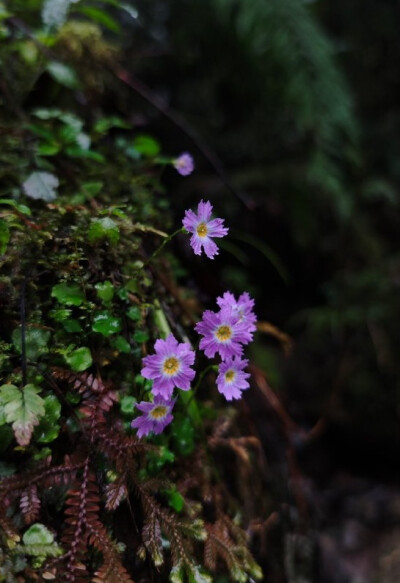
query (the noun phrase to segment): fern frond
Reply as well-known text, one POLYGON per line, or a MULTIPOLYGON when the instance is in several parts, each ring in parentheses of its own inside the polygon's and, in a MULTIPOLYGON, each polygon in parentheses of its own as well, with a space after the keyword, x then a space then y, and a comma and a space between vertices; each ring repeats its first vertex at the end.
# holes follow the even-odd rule
POLYGON ((234 581, 245 583, 250 575, 258 580, 263 576, 260 568, 254 560, 247 547, 247 537, 243 530, 233 523, 228 516, 220 513, 217 519, 213 524, 206 524, 207 536, 204 548, 204 565, 213 572, 217 571, 218 563, 218 559, 222 560, 226 565, 234 581))
POLYGON ((133 583, 133 581, 121 562, 118 551, 114 542, 111 541, 103 525, 99 523, 96 526, 89 524, 88 528, 89 534, 89 543, 103 553, 103 565, 95 574, 92 583, 133 583))
POLYGON ((36 520, 39 514, 40 506, 40 501, 38 495, 37 487, 35 484, 31 484, 25 491, 21 496, 20 503, 20 508, 26 524, 30 524, 36 520))

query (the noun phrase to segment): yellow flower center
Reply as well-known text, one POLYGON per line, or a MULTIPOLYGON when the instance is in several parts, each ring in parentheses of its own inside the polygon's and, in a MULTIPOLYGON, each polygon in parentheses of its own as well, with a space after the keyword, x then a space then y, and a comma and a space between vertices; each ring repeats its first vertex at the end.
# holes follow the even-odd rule
POLYGON ((205 222, 201 222, 197 227, 197 232, 198 236, 202 238, 206 236, 207 236, 208 232, 207 226, 205 222))
POLYGON ((225 378, 226 382, 230 383, 233 382, 236 375, 235 371, 231 369, 225 373, 225 378))
POLYGON ((163 418, 166 414, 167 413, 167 409, 165 406, 159 405, 150 411, 150 416, 155 419, 159 419, 163 418))
POLYGON ((232 336, 232 330, 230 326, 226 325, 220 325, 215 332, 215 336, 219 342, 225 342, 229 340, 232 336))
POLYGON ((163 372, 168 375, 173 375, 177 373, 180 367, 180 363, 178 359, 175 357, 170 357, 165 360, 165 361, 163 365, 163 372))

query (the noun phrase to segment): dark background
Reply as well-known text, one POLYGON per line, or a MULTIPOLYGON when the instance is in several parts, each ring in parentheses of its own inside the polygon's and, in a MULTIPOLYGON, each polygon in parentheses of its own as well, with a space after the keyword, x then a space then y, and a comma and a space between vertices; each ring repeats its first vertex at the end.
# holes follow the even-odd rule
MULTIPOLYGON (((137 98, 154 132, 170 152, 190 151, 196 160, 196 172, 183 181, 172 169, 164 174, 176 218, 200 196, 210 199, 232 230, 228 243, 220 242, 223 251, 213 264, 194 260, 182 241, 177 247, 194 287, 210 305, 217 292, 249 290, 255 297, 259 319, 273 324, 292 338, 294 348, 286 358, 278 341, 260 333, 252 355, 300 429, 308 432, 322 417, 323 421, 309 439, 293 431, 288 437, 299 463, 299 484, 308 512, 308 528, 301 530, 293 516, 273 532, 265 559, 270 581, 393 582, 400 580, 400 557, 398 553, 400 509, 399 474, 399 372, 398 345, 399 285, 399 78, 398 1, 336 1, 300 2, 290 0, 191 2, 143 2, 131 41, 126 47, 126 66, 166 103, 167 116, 159 114, 150 101, 137 98), (286 566, 276 566, 273 551, 277 538, 286 551, 286 566), (178 113, 178 125, 169 119, 178 113), (291 571, 290 561, 301 566, 291 571)), ((254 395, 246 399, 260 433, 270 468, 271 487, 280 504, 290 503, 290 470, 286 463, 284 430, 264 398, 254 395)))

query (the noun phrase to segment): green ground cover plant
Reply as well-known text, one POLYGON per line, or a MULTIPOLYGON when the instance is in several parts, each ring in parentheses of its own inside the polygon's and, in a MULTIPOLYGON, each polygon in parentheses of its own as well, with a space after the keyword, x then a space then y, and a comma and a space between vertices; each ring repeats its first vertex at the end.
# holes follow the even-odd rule
MULTIPOLYGON (((143 579, 197 582, 260 579, 263 575, 250 551, 250 541, 245 529, 250 518, 241 511, 247 483, 235 484, 226 449, 249 482, 257 467, 253 436, 248 439, 237 419, 237 412, 216 389, 217 366, 198 351, 194 390, 180 391, 175 400, 173 420, 164 432, 137 431, 132 424, 141 402, 151 403, 156 384, 143 375, 143 357, 151 358, 155 341, 173 336, 192 347, 200 340, 193 327, 204 309, 192 291, 176 283, 182 269, 169 244, 175 226, 169 203, 170 195, 159 179, 166 164, 185 175, 185 160, 164 151, 161 144, 126 112, 125 89, 111 71, 110 64, 118 65, 120 36, 116 2, 16 2, 0 3, 1 111, 0 288, 1 329, 0 444, 0 581, 130 582, 143 579)), ((226 383, 238 373, 247 388, 246 375, 232 361, 226 383)), ((206 235, 207 227, 203 221, 199 236, 206 235)), ((177 237, 187 237, 180 224, 177 237)), ((164 405, 158 404, 157 417, 164 405)))

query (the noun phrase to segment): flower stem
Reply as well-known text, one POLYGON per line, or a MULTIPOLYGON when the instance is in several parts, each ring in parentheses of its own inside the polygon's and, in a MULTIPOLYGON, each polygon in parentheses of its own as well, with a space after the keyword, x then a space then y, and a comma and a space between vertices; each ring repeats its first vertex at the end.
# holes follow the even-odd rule
POLYGON ((177 235, 180 233, 185 231, 184 227, 182 227, 177 230, 171 234, 166 237, 161 244, 153 253, 145 263, 143 264, 142 269, 148 265, 162 250, 166 244, 170 241, 177 235))

